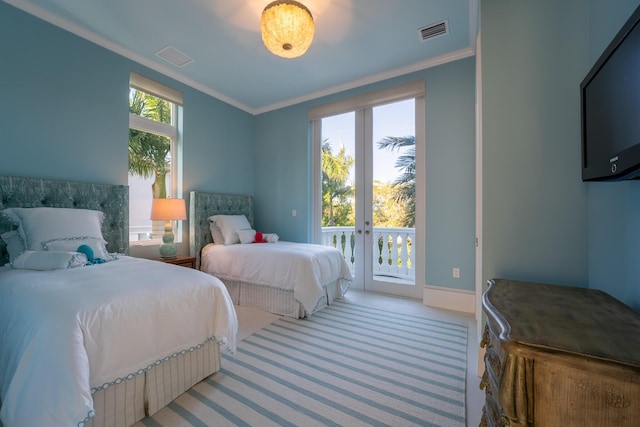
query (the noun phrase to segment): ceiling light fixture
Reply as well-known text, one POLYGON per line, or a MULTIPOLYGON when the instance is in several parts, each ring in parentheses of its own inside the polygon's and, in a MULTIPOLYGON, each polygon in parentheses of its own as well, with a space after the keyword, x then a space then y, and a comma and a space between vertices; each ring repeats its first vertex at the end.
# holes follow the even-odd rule
POLYGON ((265 45, 269 51, 278 56, 286 58, 293 58, 298 57, 304 54, 312 43, 314 32, 314 23, 312 15, 308 8, 296 1, 290 0, 278 0, 271 3, 266 6, 262 13, 261 24, 262 38, 265 45))

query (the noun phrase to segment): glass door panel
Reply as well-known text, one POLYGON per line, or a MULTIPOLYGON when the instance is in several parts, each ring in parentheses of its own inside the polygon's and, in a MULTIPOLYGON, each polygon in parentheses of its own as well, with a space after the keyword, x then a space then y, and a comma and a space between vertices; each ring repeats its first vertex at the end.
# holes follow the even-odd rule
POLYGON ((322 244, 335 247, 340 250, 350 266, 354 279, 352 287, 356 289, 364 289, 364 277, 361 270, 362 260, 356 256, 361 250, 356 251, 355 217, 356 203, 355 196, 356 192, 355 171, 355 113, 351 112, 322 119, 321 125, 322 201, 322 244))
POLYGON ((353 288, 416 298, 421 298, 421 291, 415 288, 415 101, 411 99, 321 119, 322 205, 322 244, 334 246, 340 250, 351 267, 354 278, 353 288))
POLYGON ((371 151, 371 181, 369 185, 372 196, 372 258, 370 278, 367 282, 367 290, 411 297, 420 297, 420 291, 415 289, 415 99, 410 99, 372 108, 372 139, 367 145, 371 151))

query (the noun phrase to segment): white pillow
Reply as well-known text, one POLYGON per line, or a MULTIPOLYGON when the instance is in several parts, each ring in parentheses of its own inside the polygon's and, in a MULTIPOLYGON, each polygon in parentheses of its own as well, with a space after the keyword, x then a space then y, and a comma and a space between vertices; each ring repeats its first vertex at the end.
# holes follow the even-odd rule
POLYGON ((74 268, 84 266, 87 262, 87 258, 84 254, 75 252, 49 251, 24 251, 12 264, 12 268, 19 269, 39 270, 41 271, 74 268))
POLYGON ((42 243, 54 239, 75 238, 79 237, 103 239, 101 224, 104 218, 104 213, 99 211, 83 209, 40 207, 36 208, 7 208, 2 211, 13 223, 19 226, 18 230, 27 251, 43 251, 42 243))
POLYGON ((90 237, 72 237, 70 238, 53 239, 48 241, 42 242, 42 250, 47 251, 78 252, 78 248, 82 245, 87 245, 92 249, 94 258, 100 258, 106 261, 110 261, 114 259, 107 251, 106 246, 107 242, 100 238, 90 237))
POLYGON ((215 222, 211 220, 209 220, 210 226, 210 230, 214 244, 221 245, 225 244, 224 243, 224 238, 220 230, 217 226, 215 222))
POLYGON ((279 241, 279 237, 277 234, 273 233, 263 233, 263 241, 270 243, 275 243, 279 241))
POLYGON ((236 230, 236 232, 239 238, 241 244, 244 244, 253 243, 255 239, 256 231, 251 229, 247 230, 236 230))
POLYGON ((235 230, 248 230, 252 228, 245 215, 215 215, 208 218, 208 219, 216 224, 220 231, 224 240, 224 245, 229 245, 239 243, 239 237, 235 230))
POLYGON ((24 244, 19 235, 18 231, 14 230, 3 233, 0 237, 5 241, 10 262, 11 263, 21 254, 25 251, 24 244))

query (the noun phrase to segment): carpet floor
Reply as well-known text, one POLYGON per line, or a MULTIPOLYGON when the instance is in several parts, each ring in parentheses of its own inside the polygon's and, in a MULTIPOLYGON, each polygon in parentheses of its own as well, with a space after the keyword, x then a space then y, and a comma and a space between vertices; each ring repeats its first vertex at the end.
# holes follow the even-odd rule
POLYGON ((235 357, 224 353, 221 371, 200 382, 152 417, 145 418, 138 424, 149 427, 228 426, 420 426, 457 427, 465 426, 465 394, 467 325, 356 304, 340 300, 307 319, 282 318, 241 340, 235 357))

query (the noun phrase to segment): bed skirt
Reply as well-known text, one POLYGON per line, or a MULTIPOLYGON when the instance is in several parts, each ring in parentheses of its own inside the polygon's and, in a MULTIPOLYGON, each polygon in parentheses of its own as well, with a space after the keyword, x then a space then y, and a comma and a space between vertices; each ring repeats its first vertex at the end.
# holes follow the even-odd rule
POLYGON ((178 355, 156 365, 145 373, 98 391, 93 394, 94 407, 96 415, 85 424, 86 427, 126 427, 131 426, 145 417, 154 414, 194 385, 219 370, 221 362, 220 345, 214 341, 209 341, 193 351, 185 351, 178 355))
POLYGON ((298 301, 294 299, 293 290, 286 290, 265 286, 257 285, 217 276, 225 285, 235 305, 255 308, 283 316, 298 318, 303 318, 310 315, 332 303, 336 299, 341 298, 344 293, 341 283, 344 279, 340 279, 323 286, 325 297, 320 299, 312 311, 308 312, 298 301))

